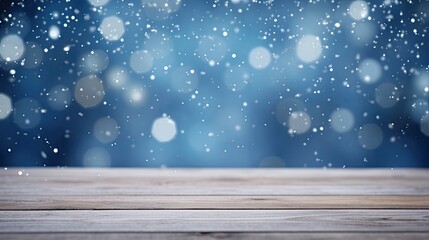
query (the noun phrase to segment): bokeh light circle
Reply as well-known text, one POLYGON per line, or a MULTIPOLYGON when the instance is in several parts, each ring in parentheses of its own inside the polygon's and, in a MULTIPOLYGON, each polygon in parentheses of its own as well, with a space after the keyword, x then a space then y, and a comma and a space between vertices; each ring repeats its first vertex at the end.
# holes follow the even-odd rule
POLYGON ((367 17, 368 15, 369 9, 368 5, 365 1, 357 0, 358 1, 354 1, 350 4, 348 12, 351 17, 356 20, 361 20, 367 17))
POLYGON ((289 132, 292 134, 302 134, 306 132, 310 129, 311 125, 311 121, 310 117, 307 113, 302 111, 297 111, 299 112, 292 112, 292 113, 289 118, 288 124, 289 128, 289 132))
POLYGON ((88 149, 84 154, 83 159, 83 166, 86 167, 109 167, 111 164, 111 157, 109 153, 104 148, 98 147, 88 149))
POLYGON ((27 130, 35 127, 40 123, 41 119, 41 111, 39 103, 34 99, 30 98, 25 98, 18 101, 14 104, 14 121, 17 126, 24 130, 27 130))
POLYGON ((167 117, 160 117, 162 118, 157 118, 153 123, 151 130, 151 133, 154 138, 158 141, 163 143, 166 142, 173 140, 177 133, 176 124, 171 118, 167 117))
POLYGON ((359 68, 359 76, 362 81, 367 84, 372 84, 378 82, 380 78, 382 75, 382 70, 381 66, 379 62, 373 59, 366 59, 360 63, 359 68))
POLYGON ((97 106, 102 100, 104 96, 104 88, 102 82, 102 80, 97 77, 92 75, 81 78, 77 82, 75 88, 74 95, 75 99, 81 106, 85 108, 89 108, 97 106))
POLYGON ((263 47, 256 47, 251 50, 248 57, 249 64, 254 68, 258 70, 264 69, 265 68, 269 66, 271 62, 271 53, 267 48, 263 47))
POLYGON ((113 141, 118 137, 119 133, 119 127, 117 122, 114 118, 104 117, 99 119, 95 122, 93 129, 93 134, 96 139, 102 143, 109 143, 113 141))
POLYGON ((389 108, 394 106, 399 100, 399 92, 398 88, 394 85, 390 83, 382 83, 382 84, 378 86, 375 90, 375 100, 378 105, 384 108, 389 108))
POLYGON ((125 28, 122 19, 116 16, 111 16, 104 18, 99 28, 100 33, 101 33, 106 40, 111 41, 116 41, 120 39, 123 35, 125 32, 125 28))
POLYGON ((364 149, 373 150, 377 148, 382 144, 383 140, 383 132, 381 128, 377 125, 372 123, 363 126, 359 129, 358 134, 358 141, 359 143, 364 149))
POLYGON ((353 113, 349 110, 344 108, 341 108, 336 110, 331 114, 330 119, 330 123, 333 130, 339 133, 344 133, 349 131, 353 128, 355 120, 354 117, 353 113))
POLYGON ((312 35, 304 35, 298 42, 296 48, 296 54, 301 61, 308 63, 313 62, 319 59, 322 53, 323 49, 319 37, 312 35))
POLYGON ((25 50, 25 46, 23 41, 21 37, 15 34, 11 34, 6 36, 1 39, 0 44, 0 57, 6 61, 8 62, 11 61, 15 61, 20 59, 23 55, 25 50))
POLYGON ((133 53, 132 54, 130 58, 130 66, 133 71, 140 74, 148 72, 152 67, 153 65, 153 60, 154 60, 150 53, 146 50, 140 50, 133 53))
POLYGON ((8 117, 12 110, 12 102, 9 96, 5 94, 1 93, 0 94, 0 120, 6 119, 8 117))
POLYGON ((48 103, 51 108, 55 110, 60 111, 64 110, 70 105, 71 101, 71 96, 70 89, 67 87, 63 85, 58 85, 56 86, 55 86, 49 91, 48 96, 48 103))

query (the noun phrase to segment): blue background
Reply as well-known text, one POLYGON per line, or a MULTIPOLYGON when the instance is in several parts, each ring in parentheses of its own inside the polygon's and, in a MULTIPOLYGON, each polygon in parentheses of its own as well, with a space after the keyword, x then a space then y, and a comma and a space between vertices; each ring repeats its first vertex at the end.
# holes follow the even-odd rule
POLYGON ((370 19, 355 20, 347 12, 351 1, 265 1, 232 3, 227 1, 183 1, 176 12, 150 14, 149 6, 137 1, 112 1, 95 9, 88 1, 77 1, 2 1, 0 38, 10 34, 18 34, 25 43, 32 42, 44 50, 41 64, 31 69, 21 65, 21 59, 15 62, 0 61, 0 92, 10 97, 14 106, 22 99, 31 98, 40 106, 31 110, 40 120, 36 126, 25 130, 18 126, 15 109, 6 119, 0 120, 0 166, 101 166, 124 167, 258 167, 429 167, 429 138, 421 130, 421 120, 428 112, 428 93, 416 87, 416 81, 428 73, 429 57, 428 25, 429 3, 420 1, 385 4, 381 1, 368 1, 370 19), (101 103, 94 108, 84 108, 73 99, 75 82, 87 75, 95 75, 103 81, 105 94, 101 103), (130 68, 129 59, 134 50, 153 50, 148 37, 155 29, 165 40, 163 57, 154 57, 152 70, 139 75, 130 68), (311 128, 303 134, 289 134, 289 129, 278 121, 279 110, 285 103, 297 106, 311 116, 311 128), (318 35, 324 48, 320 59, 310 63, 301 62, 295 53, 298 40, 307 34, 318 35), (166 143, 158 142, 151 134, 152 122, 164 114, 168 116, 176 123, 178 133, 173 140, 166 143), (97 29, 105 16, 118 16, 125 24, 125 32, 121 41, 107 41, 97 29), (106 143, 98 141, 93 134, 94 123, 103 116, 117 120, 119 135, 114 141, 106 143), (198 77, 198 85, 188 93, 177 92, 172 85, 176 70, 182 66, 193 68, 198 77), (383 144, 372 150, 363 148, 358 140, 359 128, 370 122, 379 126, 383 135, 383 144), (375 84, 362 83, 357 70, 362 59, 376 59, 383 68, 382 78, 375 84), (336 108, 348 108, 355 116, 353 128, 345 133, 338 133, 332 129, 328 119, 336 108), (390 83, 398 87, 399 101, 391 108, 383 108, 374 101, 376 88, 383 83, 390 83), (82 65, 82 56, 93 50, 103 50, 110 59, 105 70, 88 73, 82 65), (224 84, 225 72, 233 66, 240 66, 249 76, 248 84, 240 91, 233 91, 224 84), (214 35, 225 48, 213 50, 214 58, 220 57, 217 66, 210 66, 198 50, 201 39, 214 35), (66 109, 58 111, 50 107, 48 92, 57 85, 67 86, 71 95, 70 103, 66 109), (248 61, 249 51, 262 45, 272 53, 271 65, 261 70, 252 68, 248 61), (126 70, 128 77, 125 84, 118 89, 107 82, 109 70, 119 66, 126 70), (110 160, 85 164, 83 160, 86 152, 92 148, 103 149, 110 160), (140 103, 130 103, 129 91, 136 87, 144 96, 140 103), (60 27, 60 37, 54 40, 49 37, 49 28, 53 25, 60 27), (369 34, 367 39, 359 39, 352 31, 362 31, 369 34), (363 31, 355 26, 366 23, 363 31), (69 51, 64 51, 65 46, 71 46, 69 51))

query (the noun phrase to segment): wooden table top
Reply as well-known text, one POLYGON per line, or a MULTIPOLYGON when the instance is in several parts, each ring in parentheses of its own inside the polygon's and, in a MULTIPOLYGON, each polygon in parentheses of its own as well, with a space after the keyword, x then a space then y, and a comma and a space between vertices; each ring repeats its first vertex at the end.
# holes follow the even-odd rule
POLYGON ((429 239, 429 170, 423 169, 131 169, 47 168, 10 168, 0 171, 0 239, 166 239, 364 239, 429 239))

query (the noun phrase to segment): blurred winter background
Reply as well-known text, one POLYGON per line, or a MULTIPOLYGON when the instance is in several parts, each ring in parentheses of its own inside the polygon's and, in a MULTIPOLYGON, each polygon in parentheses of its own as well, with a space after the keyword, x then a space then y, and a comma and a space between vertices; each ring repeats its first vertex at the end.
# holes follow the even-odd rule
POLYGON ((1 0, 0 28, 0 165, 5 166, 217 167, 429 167, 429 2, 424 0, 347 1, 225 0, 198 1, 190 0, 75 0, 1 0))

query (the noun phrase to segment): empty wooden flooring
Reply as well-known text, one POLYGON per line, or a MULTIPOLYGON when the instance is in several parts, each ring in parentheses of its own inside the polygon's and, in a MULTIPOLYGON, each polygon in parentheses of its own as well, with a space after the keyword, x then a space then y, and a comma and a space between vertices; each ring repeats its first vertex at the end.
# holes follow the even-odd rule
POLYGON ((429 239, 429 170, 405 169, 198 169, 92 169, 70 168, 11 168, 0 171, 0 239, 166 239, 365 239, 429 239))

